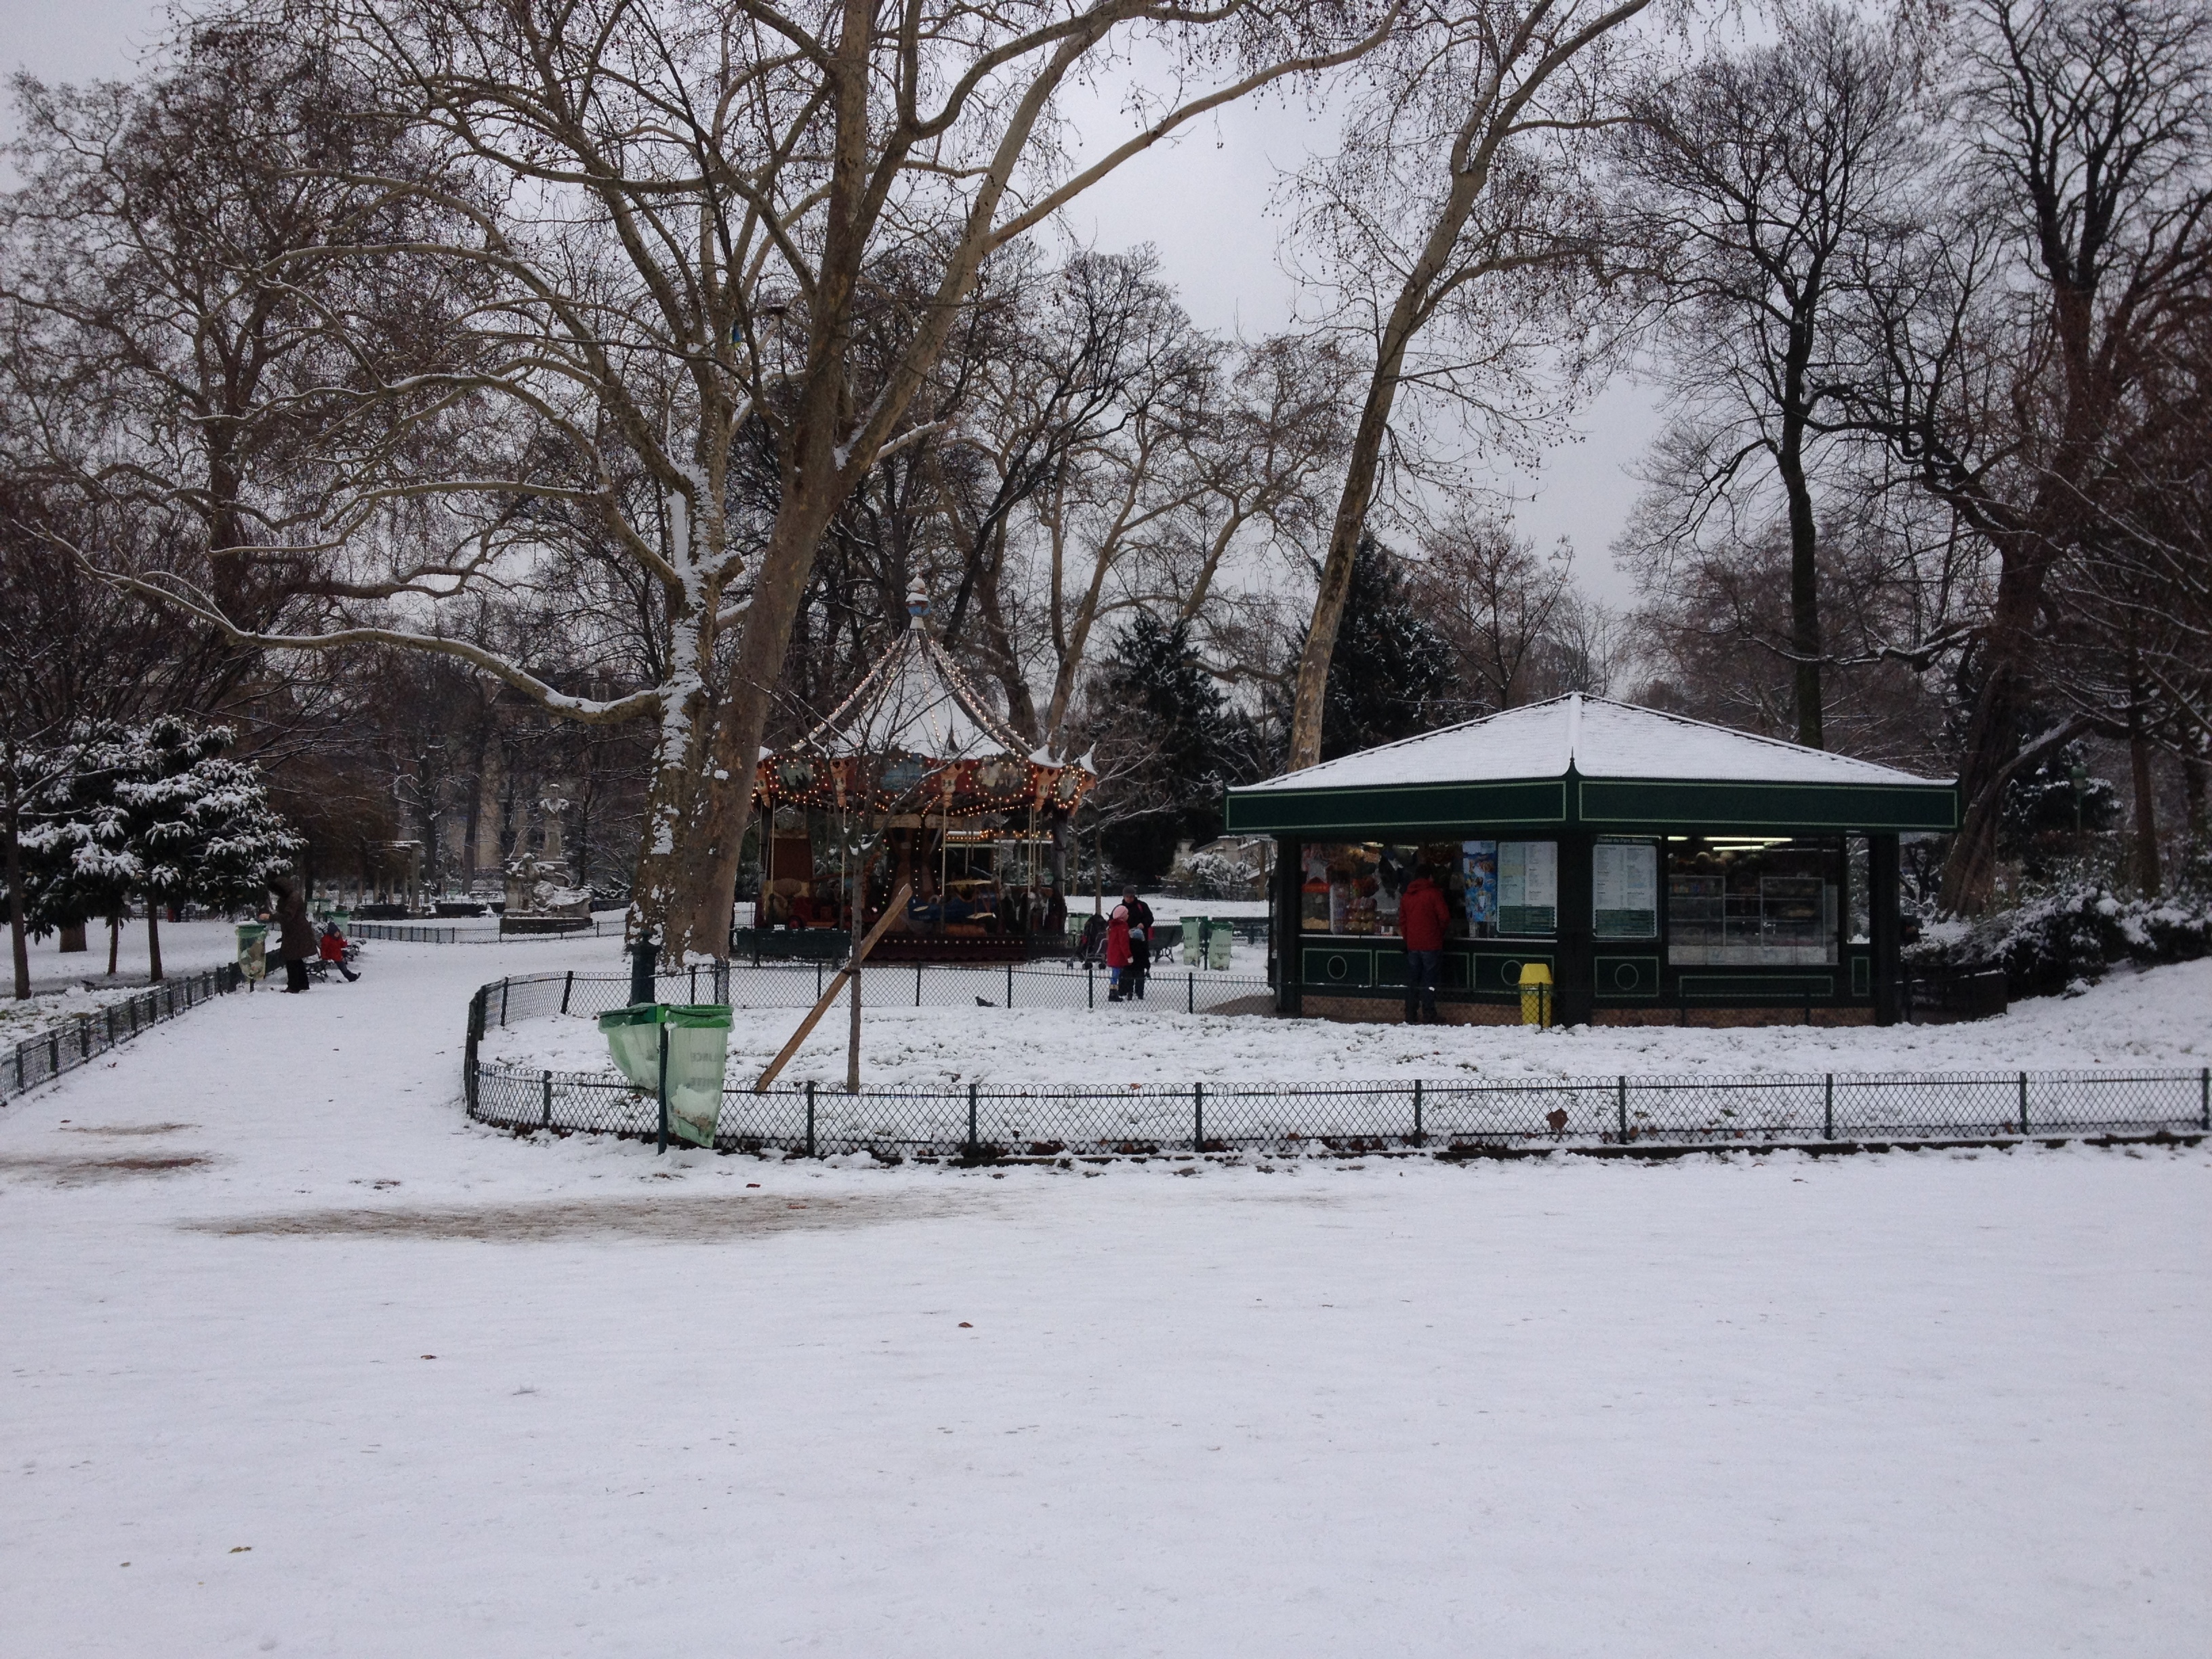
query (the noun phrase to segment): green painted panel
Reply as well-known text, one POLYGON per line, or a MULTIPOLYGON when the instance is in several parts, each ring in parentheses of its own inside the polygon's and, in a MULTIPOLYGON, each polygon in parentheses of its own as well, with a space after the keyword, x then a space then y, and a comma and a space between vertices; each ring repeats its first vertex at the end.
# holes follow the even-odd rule
POLYGON ((1516 782, 1387 786, 1376 787, 1227 792, 1225 827, 1230 832, 1299 834, 1312 838, 1361 838, 1373 834, 1419 832, 1452 836, 1471 829, 1498 830, 1565 823, 1568 801, 1565 780, 1516 782))
POLYGON ((1478 993, 1519 994, 1519 969, 1526 963, 1539 963, 1556 972, 1555 957, 1550 950, 1532 952, 1486 951, 1474 955, 1474 989, 1478 993))
POLYGON ((1816 999, 1833 999, 1836 981, 1831 975, 1683 975, 1680 981, 1681 994, 1686 1000, 1723 1000, 1747 1002, 1798 1002, 1808 995, 1816 999))
POLYGON ((1304 985, 1321 989, 1364 990, 1373 983, 1373 951, 1364 947, 1347 947, 1332 944, 1318 945, 1310 939, 1302 952, 1304 985))
POLYGON ((1850 963, 1852 994, 1856 996, 1868 996, 1871 994, 1871 961, 1869 957, 1863 954, 1852 957, 1850 963))
MULTIPOLYGON (((1405 984, 1404 950, 1395 942, 1373 945, 1346 945, 1333 942, 1334 936, 1309 935, 1304 955, 1303 983, 1334 992, 1371 991, 1378 994, 1399 993, 1405 984), (1344 977, 1330 978, 1332 966, 1343 965, 1344 977), (1335 965, 1323 960, 1328 957, 1339 959, 1335 965)), ((1446 949, 1439 977, 1440 991, 1468 991, 1473 958, 1465 952, 1446 949)))
POLYGON ((1721 831, 1950 830, 1958 825, 1958 791, 1951 785, 1899 786, 1579 780, 1577 802, 1580 822, 1652 830, 1666 828, 1721 831))
POLYGON ((1594 989, 1599 999, 1610 1000, 1657 998, 1661 990, 1661 963, 1657 956, 1598 955, 1594 960, 1594 989))

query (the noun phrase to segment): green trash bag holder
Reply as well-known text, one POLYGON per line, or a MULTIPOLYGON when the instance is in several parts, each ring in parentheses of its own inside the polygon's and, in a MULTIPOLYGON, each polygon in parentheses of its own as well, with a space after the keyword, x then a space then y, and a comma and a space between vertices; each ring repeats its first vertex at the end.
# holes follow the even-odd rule
POLYGON ((598 1025, 608 1040, 611 1060, 635 1089, 654 1097, 659 1105, 659 1144, 664 1147, 671 1136, 696 1146, 713 1146, 726 1070, 731 1009, 723 1005, 666 1005, 653 1003, 633 1005, 600 1015, 598 1025))

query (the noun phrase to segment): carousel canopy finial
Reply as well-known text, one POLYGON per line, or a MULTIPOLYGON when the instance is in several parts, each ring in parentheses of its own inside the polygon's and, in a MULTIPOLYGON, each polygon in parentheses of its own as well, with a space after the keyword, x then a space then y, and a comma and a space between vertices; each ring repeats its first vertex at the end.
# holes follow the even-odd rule
POLYGON ((918 629, 922 626, 922 620, 930 609, 930 597, 926 580, 918 574, 909 586, 906 602, 910 618, 910 626, 918 629))

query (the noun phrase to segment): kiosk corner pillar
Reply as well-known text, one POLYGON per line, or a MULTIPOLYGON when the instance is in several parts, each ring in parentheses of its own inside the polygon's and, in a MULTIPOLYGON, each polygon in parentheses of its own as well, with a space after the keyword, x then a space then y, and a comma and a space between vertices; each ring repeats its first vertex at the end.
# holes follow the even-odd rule
POLYGON ((1869 931, 1875 1023, 1880 1026, 1898 1024, 1902 986, 1899 839, 1895 833, 1870 836, 1869 868, 1869 931))
POLYGON ((1277 838, 1275 874, 1270 902, 1272 915, 1271 934, 1273 940, 1276 1012, 1289 1016, 1302 1012, 1302 905, 1304 878, 1303 842, 1292 838, 1277 838))
POLYGON ((1556 914, 1558 961, 1553 996, 1556 1023, 1565 1026, 1589 1024, 1594 1009, 1595 969, 1593 929, 1593 836, 1566 831, 1559 837, 1556 914))

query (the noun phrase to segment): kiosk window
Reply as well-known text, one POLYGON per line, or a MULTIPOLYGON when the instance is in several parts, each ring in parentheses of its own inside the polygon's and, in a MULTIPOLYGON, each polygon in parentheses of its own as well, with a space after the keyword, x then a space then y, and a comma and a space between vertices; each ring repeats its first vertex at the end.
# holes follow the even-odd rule
POLYGON ((1668 956, 1674 965, 1806 966, 1833 964, 1838 959, 1842 849, 1839 841, 1720 838, 1669 843, 1668 956))

